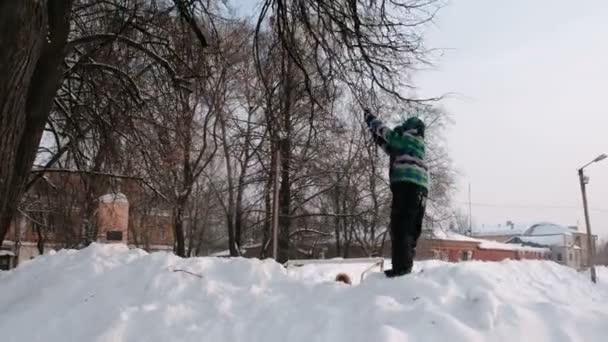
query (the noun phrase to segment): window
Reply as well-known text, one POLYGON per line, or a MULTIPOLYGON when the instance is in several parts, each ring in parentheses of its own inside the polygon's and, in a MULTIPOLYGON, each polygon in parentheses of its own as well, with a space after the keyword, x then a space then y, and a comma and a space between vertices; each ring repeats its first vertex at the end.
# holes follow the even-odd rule
POLYGON ((461 260, 463 261, 467 261, 472 259, 472 251, 466 250, 465 250, 461 252, 461 260))
POLYGON ((52 212, 45 212, 35 216, 35 220, 32 221, 32 232, 35 233, 41 232, 42 233, 56 233, 56 228, 55 223, 54 216, 52 212))
POLYGON ((561 253, 557 253, 556 259, 558 260, 556 261, 561 261, 559 262, 563 261, 562 259, 562 255, 561 253))
POLYGON ((0 256, 0 270, 4 270, 6 271, 10 269, 10 263, 11 257, 7 255, 3 255, 5 256, 0 256))
POLYGON ((123 232, 121 231, 107 231, 106 236, 106 240, 109 241, 122 241, 123 239, 123 232))

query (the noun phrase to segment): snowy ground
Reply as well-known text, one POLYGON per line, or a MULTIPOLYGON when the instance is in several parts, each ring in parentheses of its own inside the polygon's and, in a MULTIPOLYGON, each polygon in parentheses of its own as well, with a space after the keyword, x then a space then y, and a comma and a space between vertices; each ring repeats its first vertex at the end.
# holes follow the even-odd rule
POLYGON ((311 265, 287 271, 271 261, 210 258, 181 259, 166 253, 149 254, 117 245, 94 245, 82 251, 64 251, 27 262, 14 271, 0 273, 0 341, 164 341, 206 341, 213 342, 262 341, 266 342, 361 341, 606 341, 608 332, 608 269, 599 269, 600 284, 593 286, 585 275, 547 261, 531 261, 492 263, 471 262, 456 264, 425 262, 417 264, 422 273, 396 279, 385 279, 379 273, 371 274, 358 286, 349 286, 331 281, 337 272, 346 271, 356 278, 367 265, 311 265), (202 277, 178 271, 174 269, 186 270, 202 277))

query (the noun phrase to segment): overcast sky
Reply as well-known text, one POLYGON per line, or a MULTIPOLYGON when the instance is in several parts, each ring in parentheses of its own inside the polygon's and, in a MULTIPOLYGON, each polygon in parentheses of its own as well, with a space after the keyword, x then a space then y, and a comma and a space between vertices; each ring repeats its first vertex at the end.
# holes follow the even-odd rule
MULTIPOLYGON (((435 70, 418 75, 417 82, 421 93, 426 95, 456 92, 463 95, 444 102, 445 108, 453 114, 454 124, 448 136, 451 155, 460 174, 458 185, 460 190, 454 201, 466 208, 468 183, 472 185, 473 221, 480 224, 504 223, 507 219, 520 223, 547 221, 584 228, 580 190, 576 170, 599 154, 608 151, 608 110, 605 104, 608 94, 608 0, 569 1, 559 0, 520 0, 500 1, 478 0, 453 0, 438 16, 436 26, 428 36, 428 46, 446 49, 435 70)), ((592 229, 604 237, 608 237, 608 160, 586 168, 591 179, 588 188, 591 211, 592 229)))
MULTIPOLYGON (((420 73, 416 78, 421 96, 434 96, 452 92, 461 94, 442 103, 455 120, 448 137, 452 159, 460 173, 455 204, 466 210, 468 183, 472 184, 473 220, 478 224, 496 224, 511 220, 517 223, 547 221, 584 228, 580 191, 576 169, 600 154, 608 151, 608 110, 604 104, 608 96, 608 0, 567 1, 563 0, 453 0, 438 15, 435 26, 429 31, 427 43, 429 47, 446 49, 434 70, 420 73)), ((592 225, 596 233, 608 238, 608 161, 588 167, 590 183, 588 188, 592 225)), ((252 7, 254 0, 241 0, 241 10, 252 7)))

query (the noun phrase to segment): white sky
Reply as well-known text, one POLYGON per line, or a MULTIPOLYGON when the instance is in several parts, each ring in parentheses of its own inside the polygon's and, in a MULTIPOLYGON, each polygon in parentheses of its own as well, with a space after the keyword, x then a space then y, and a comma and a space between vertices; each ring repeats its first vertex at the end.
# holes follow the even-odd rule
MULTIPOLYGON (((511 220, 517 223, 547 221, 584 228, 581 199, 576 169, 603 152, 608 153, 608 116, 604 101, 608 94, 608 0, 567 1, 563 0, 454 0, 438 14, 435 26, 428 35, 427 47, 446 49, 435 70, 422 72, 415 78, 422 96, 435 96, 451 92, 461 94, 443 102, 455 122, 448 136, 451 155, 460 174, 458 181, 459 191, 454 200, 455 204, 466 210, 468 183, 472 189, 473 218, 477 224, 496 224, 511 220)), ((608 238, 608 160, 587 168, 591 181, 588 188, 592 223, 594 233, 608 238)), ((255 0, 238 0, 240 12, 254 6, 255 0)))
MULTIPOLYGON (((475 223, 496 224, 511 220, 517 223, 548 221, 584 228, 580 190, 576 169, 603 152, 608 153, 608 118, 605 100, 608 96, 608 1, 521 0, 499 1, 477 0, 455 0, 438 14, 436 26, 428 37, 428 47, 447 49, 434 71, 421 73, 416 80, 422 94, 433 95, 455 92, 461 95, 443 103, 455 121, 448 138, 452 157, 461 175, 458 182, 460 190, 455 199, 456 204, 468 202, 468 183, 472 188, 472 202, 486 205, 473 205, 473 218, 475 223), (572 208, 547 209, 552 206, 572 208)), ((608 160, 585 169, 591 180, 588 187, 590 207, 598 210, 591 211, 591 221, 594 232, 604 237, 608 236, 608 160)))

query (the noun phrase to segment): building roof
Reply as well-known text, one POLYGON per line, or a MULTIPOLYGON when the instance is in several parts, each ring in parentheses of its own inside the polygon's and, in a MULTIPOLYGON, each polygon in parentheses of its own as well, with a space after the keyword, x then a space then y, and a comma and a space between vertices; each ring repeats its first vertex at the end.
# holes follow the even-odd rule
POLYGON ((532 225, 522 235, 514 237, 507 241, 507 243, 515 243, 533 246, 547 246, 545 247, 565 245, 566 242, 563 236, 570 235, 576 232, 575 228, 571 228, 547 222, 543 222, 532 225))
POLYGON ((551 235, 529 236, 524 235, 515 237, 507 241, 507 243, 518 243, 525 244, 533 246, 553 246, 564 245, 565 241, 564 240, 564 234, 555 234, 551 235))
POLYGON ((483 249, 508 250, 533 251, 534 252, 544 252, 549 251, 545 248, 528 246, 520 244, 514 243, 504 243, 475 238, 467 236, 462 235, 452 231, 447 231, 439 229, 435 229, 433 233, 431 238, 439 240, 459 241, 463 241, 472 242, 478 243, 478 248, 483 249))
POLYGON ((576 230, 567 227, 547 222, 543 222, 541 223, 535 224, 526 230, 523 235, 528 236, 535 236, 556 235, 560 235, 564 234, 571 235, 576 230))
POLYGON ((533 252, 548 252, 549 249, 542 247, 527 246, 527 245, 515 243, 504 243, 486 240, 482 240, 481 244, 479 246, 480 249, 506 250, 524 251, 533 252))
POLYGON ((492 224, 488 225, 484 224, 480 226, 474 227, 472 231, 472 235, 477 236, 501 236, 520 235, 531 226, 528 224, 506 224, 492 224))
POLYGON ((450 230, 436 229, 432 229, 434 230, 428 232, 428 238, 432 239, 441 240, 461 241, 476 242, 481 242, 482 240, 467 236, 460 234, 450 230))

